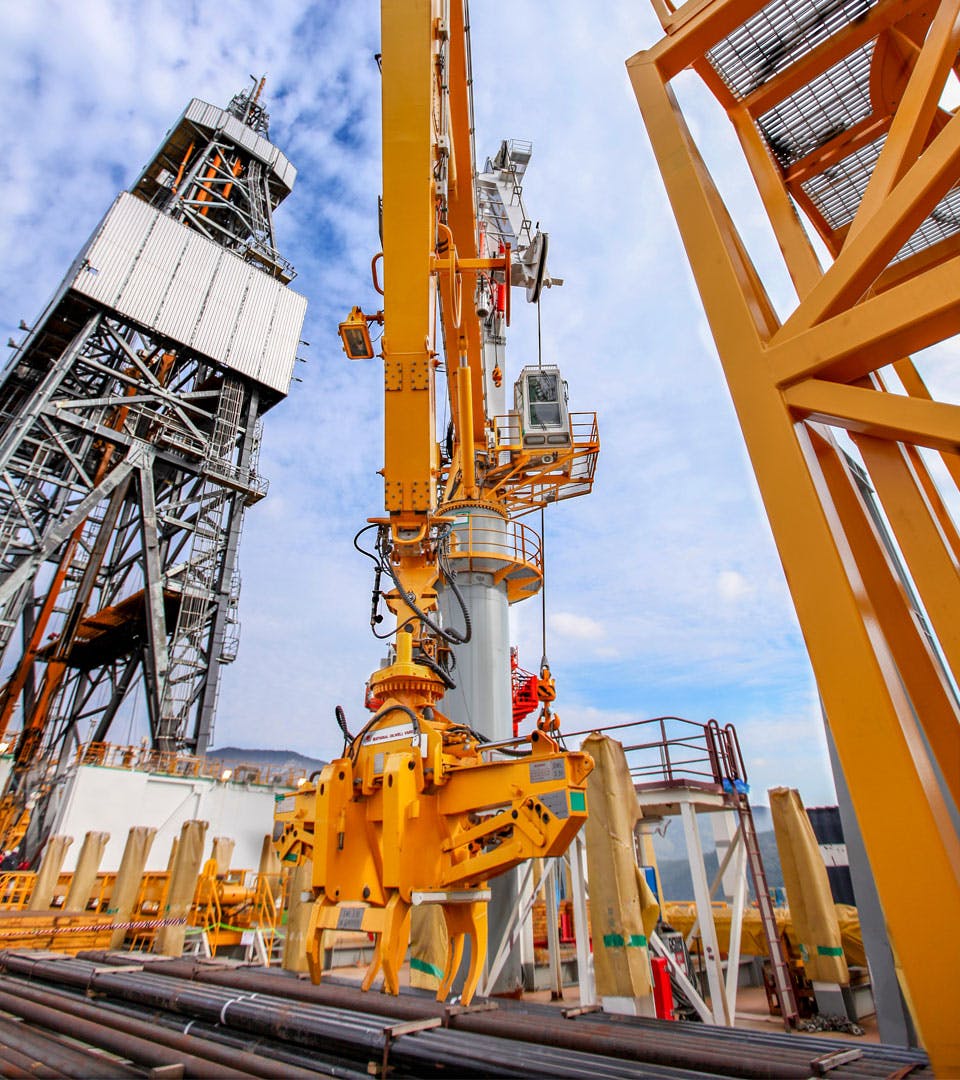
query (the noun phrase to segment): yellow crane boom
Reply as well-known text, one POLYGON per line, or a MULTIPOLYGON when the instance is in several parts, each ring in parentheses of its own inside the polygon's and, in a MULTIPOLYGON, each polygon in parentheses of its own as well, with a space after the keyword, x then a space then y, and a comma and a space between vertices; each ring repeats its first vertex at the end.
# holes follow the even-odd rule
MULTIPOLYGON (((447 995, 468 938, 472 956, 461 999, 471 1000, 486 956, 488 881, 530 858, 562 854, 587 816, 585 782, 593 764, 588 754, 560 749, 552 716, 526 739, 499 744, 444 715, 439 704, 452 685, 447 658, 471 637, 470 612, 456 581, 457 564, 488 575, 506 604, 536 591, 542 579, 539 548, 509 516, 518 504, 525 510, 590 489, 598 446, 595 416, 576 438, 556 367, 533 384, 552 387, 553 399, 543 407, 533 450, 524 448, 522 424, 488 416, 483 327, 476 298, 480 291, 505 300, 487 319, 507 321, 511 283, 525 283, 523 268, 514 274, 510 242, 480 237, 474 170, 469 75, 469 43, 464 0, 383 0, 382 9, 383 161, 382 257, 384 310, 368 316, 355 307, 340 328, 345 350, 353 360, 374 357, 367 324, 382 321, 385 413, 384 516, 366 526, 376 534, 373 630, 381 596, 395 619, 390 659, 367 683, 374 716, 353 736, 338 708, 345 753, 278 807, 274 842, 284 860, 312 859, 314 900, 306 951, 313 980, 321 978, 323 933, 338 928, 375 932, 376 952, 363 984, 368 989, 382 967, 386 991, 396 993, 414 905, 440 904, 450 937, 447 964, 438 997, 447 995), (453 422, 448 457, 442 462, 436 434, 436 371, 445 363, 453 422), (437 605, 441 587, 456 597, 461 625, 443 625, 437 605)), ((541 259, 535 268, 536 295, 544 282, 546 243, 540 240, 541 259)))

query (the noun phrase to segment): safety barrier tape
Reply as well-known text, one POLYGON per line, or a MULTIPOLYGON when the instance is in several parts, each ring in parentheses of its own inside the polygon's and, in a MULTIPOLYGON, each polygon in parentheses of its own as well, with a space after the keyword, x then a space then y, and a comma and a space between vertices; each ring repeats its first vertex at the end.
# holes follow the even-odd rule
MULTIPOLYGON (((186 924, 186 918, 143 920, 120 923, 111 922, 60 927, 54 926, 46 928, 37 927, 20 929, 0 927, 0 937, 47 936, 61 934, 78 934, 121 929, 143 930, 174 926, 182 926, 186 924)), ((36 917, 35 913, 30 912, 30 917, 36 917)), ((61 916, 53 915, 54 919, 61 916)))

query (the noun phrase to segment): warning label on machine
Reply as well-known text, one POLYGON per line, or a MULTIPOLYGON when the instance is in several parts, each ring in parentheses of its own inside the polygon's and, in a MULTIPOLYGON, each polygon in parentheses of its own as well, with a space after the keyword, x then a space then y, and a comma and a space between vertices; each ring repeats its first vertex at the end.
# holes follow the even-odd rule
POLYGON ((415 733, 414 724, 410 722, 376 729, 365 736, 363 742, 366 746, 382 744, 403 739, 413 740, 415 733))
POLYGON ((338 913, 337 924, 337 929, 359 931, 362 927, 362 920, 367 909, 356 907, 341 907, 338 913))
POLYGON ((535 784, 549 781, 562 780, 565 775, 565 768, 564 761, 560 758, 551 760, 532 763, 529 766, 530 783, 535 784))
POLYGON ((556 791, 550 792, 541 797, 541 801, 544 807, 551 811, 555 817, 562 820, 569 817, 569 809, 565 790, 556 791))

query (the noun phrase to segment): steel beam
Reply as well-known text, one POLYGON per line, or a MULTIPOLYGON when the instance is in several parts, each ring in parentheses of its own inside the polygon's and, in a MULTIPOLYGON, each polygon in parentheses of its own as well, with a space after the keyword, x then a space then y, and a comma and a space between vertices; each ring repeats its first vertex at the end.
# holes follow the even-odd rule
MULTIPOLYGON (((950 796, 940 787, 926 732, 940 739, 936 755, 950 754, 957 733, 949 699, 933 683, 924 708, 922 684, 937 664, 921 647, 889 569, 889 554, 874 540, 867 545, 863 514, 837 505, 844 487, 836 473, 837 451, 800 417, 822 389, 837 418, 820 409, 815 415, 867 426, 887 439, 925 437, 950 454, 950 437, 929 439, 935 427, 942 436, 953 407, 932 408, 902 397, 879 401, 862 387, 794 387, 812 378, 848 383, 960 330, 960 283, 956 256, 930 264, 873 298, 867 292, 957 179, 960 171, 960 117, 943 117, 919 158, 907 144, 888 152, 898 181, 846 240, 840 231, 825 238, 838 251, 835 263, 820 277, 774 168, 761 162, 762 144, 749 132, 742 112, 734 117, 801 300, 783 324, 770 316, 769 299, 702 161, 668 84, 673 75, 699 60, 760 7, 722 1, 707 8, 685 5, 658 46, 627 61, 629 72, 711 327, 786 575, 880 893, 892 943, 902 966, 925 1045, 945 1076, 960 1068, 960 1041, 942 1006, 941 987, 949 984, 959 959, 956 946, 919 929, 901 882, 911 880, 913 892, 934 898, 948 922, 960 918, 960 850, 950 796)), ((898 491, 896 516, 916 522, 905 495, 898 491)), ((886 144, 908 138, 895 123, 886 144)), ((922 492, 930 477, 917 474, 913 481, 922 492)))

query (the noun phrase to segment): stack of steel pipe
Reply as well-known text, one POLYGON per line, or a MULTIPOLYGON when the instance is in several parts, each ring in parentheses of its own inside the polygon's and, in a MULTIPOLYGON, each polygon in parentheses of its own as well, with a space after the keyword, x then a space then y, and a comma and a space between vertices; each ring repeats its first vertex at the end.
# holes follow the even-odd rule
MULTIPOLYGON (((659 1069, 597 1054, 557 1049, 551 1046, 405 1023, 400 1017, 375 1015, 364 1011, 304 1003, 285 997, 239 991, 156 974, 154 963, 146 969, 106 969, 82 960, 37 958, 26 954, 0 954, 0 966, 8 975, 0 984, 18 991, 22 980, 55 984, 125 1002, 149 1010, 159 1009, 233 1030, 261 1035, 310 1050, 317 1047, 340 1055, 343 1060, 371 1065, 384 1075, 389 1065, 391 1075, 525 1078, 530 1076, 600 1080, 627 1080, 641 1077, 688 1078, 691 1073, 659 1069)), ((95 1045, 106 1045, 106 1035, 80 1029, 79 1036, 95 1045)), ((12 1008, 16 998, 0 989, 0 1009, 12 1008)), ((46 1014, 54 1008, 21 1003, 14 1011, 43 1009, 46 1014)), ((218 1075, 196 1071, 194 1062, 183 1062, 190 1075, 218 1075)), ((691 1075, 707 1079, 710 1074, 697 1072, 691 1075)), ((53 996, 46 985, 39 993, 53 996)))
MULTIPOLYGON (((843 1049, 857 1049, 860 1057, 828 1070, 834 1079, 887 1077, 898 1069, 911 1067, 913 1077, 930 1076, 927 1058, 922 1052, 850 1040, 760 1032, 612 1016, 602 1013, 586 1013, 568 1020, 555 1007, 503 1000, 491 1011, 450 1009, 424 996, 402 995, 398 998, 364 992, 329 978, 315 986, 276 969, 220 967, 190 960, 167 960, 150 965, 153 972, 252 993, 273 994, 329 1007, 352 1009, 407 1021, 441 1018, 445 1026, 458 1031, 550 1045, 563 1050, 600 1054, 665 1067, 722 1076, 750 1078, 806 1078, 817 1074, 818 1067, 811 1064, 843 1049)), ((124 962, 123 955, 96 952, 82 954, 99 962, 124 962)))
MULTIPOLYGON (((138 966, 132 954, 85 954, 85 959, 44 958, 26 953, 0 953, 0 1009, 8 1011, 9 996, 19 994, 25 1003, 44 1005, 43 995, 66 999, 78 1020, 77 994, 95 993, 103 1006, 96 1009, 102 1023, 149 1023, 169 1041, 163 1045, 176 1052, 175 1040, 190 1038, 204 1046, 208 1060, 229 1066, 227 1054, 237 1054, 232 1075, 279 1076, 263 1070, 265 1062, 288 1076, 327 1074, 353 1079, 371 1070, 397 1077, 433 1075, 527 1077, 531 1075, 563 1077, 808 1077, 828 1071, 833 1079, 886 1077, 907 1066, 917 1078, 927 1071, 922 1053, 813 1037, 723 1030, 696 1024, 669 1023, 586 1014, 568 1018, 554 1007, 504 1001, 477 1009, 450 1008, 413 993, 395 997, 369 993, 327 979, 316 987, 286 972, 203 961, 153 960, 138 966), (30 980, 32 992, 20 992, 23 980, 30 980), (837 1060, 837 1054, 848 1058, 855 1047, 855 1060, 837 1060)), ((203 1056, 192 1043, 182 1051, 203 1056)))

